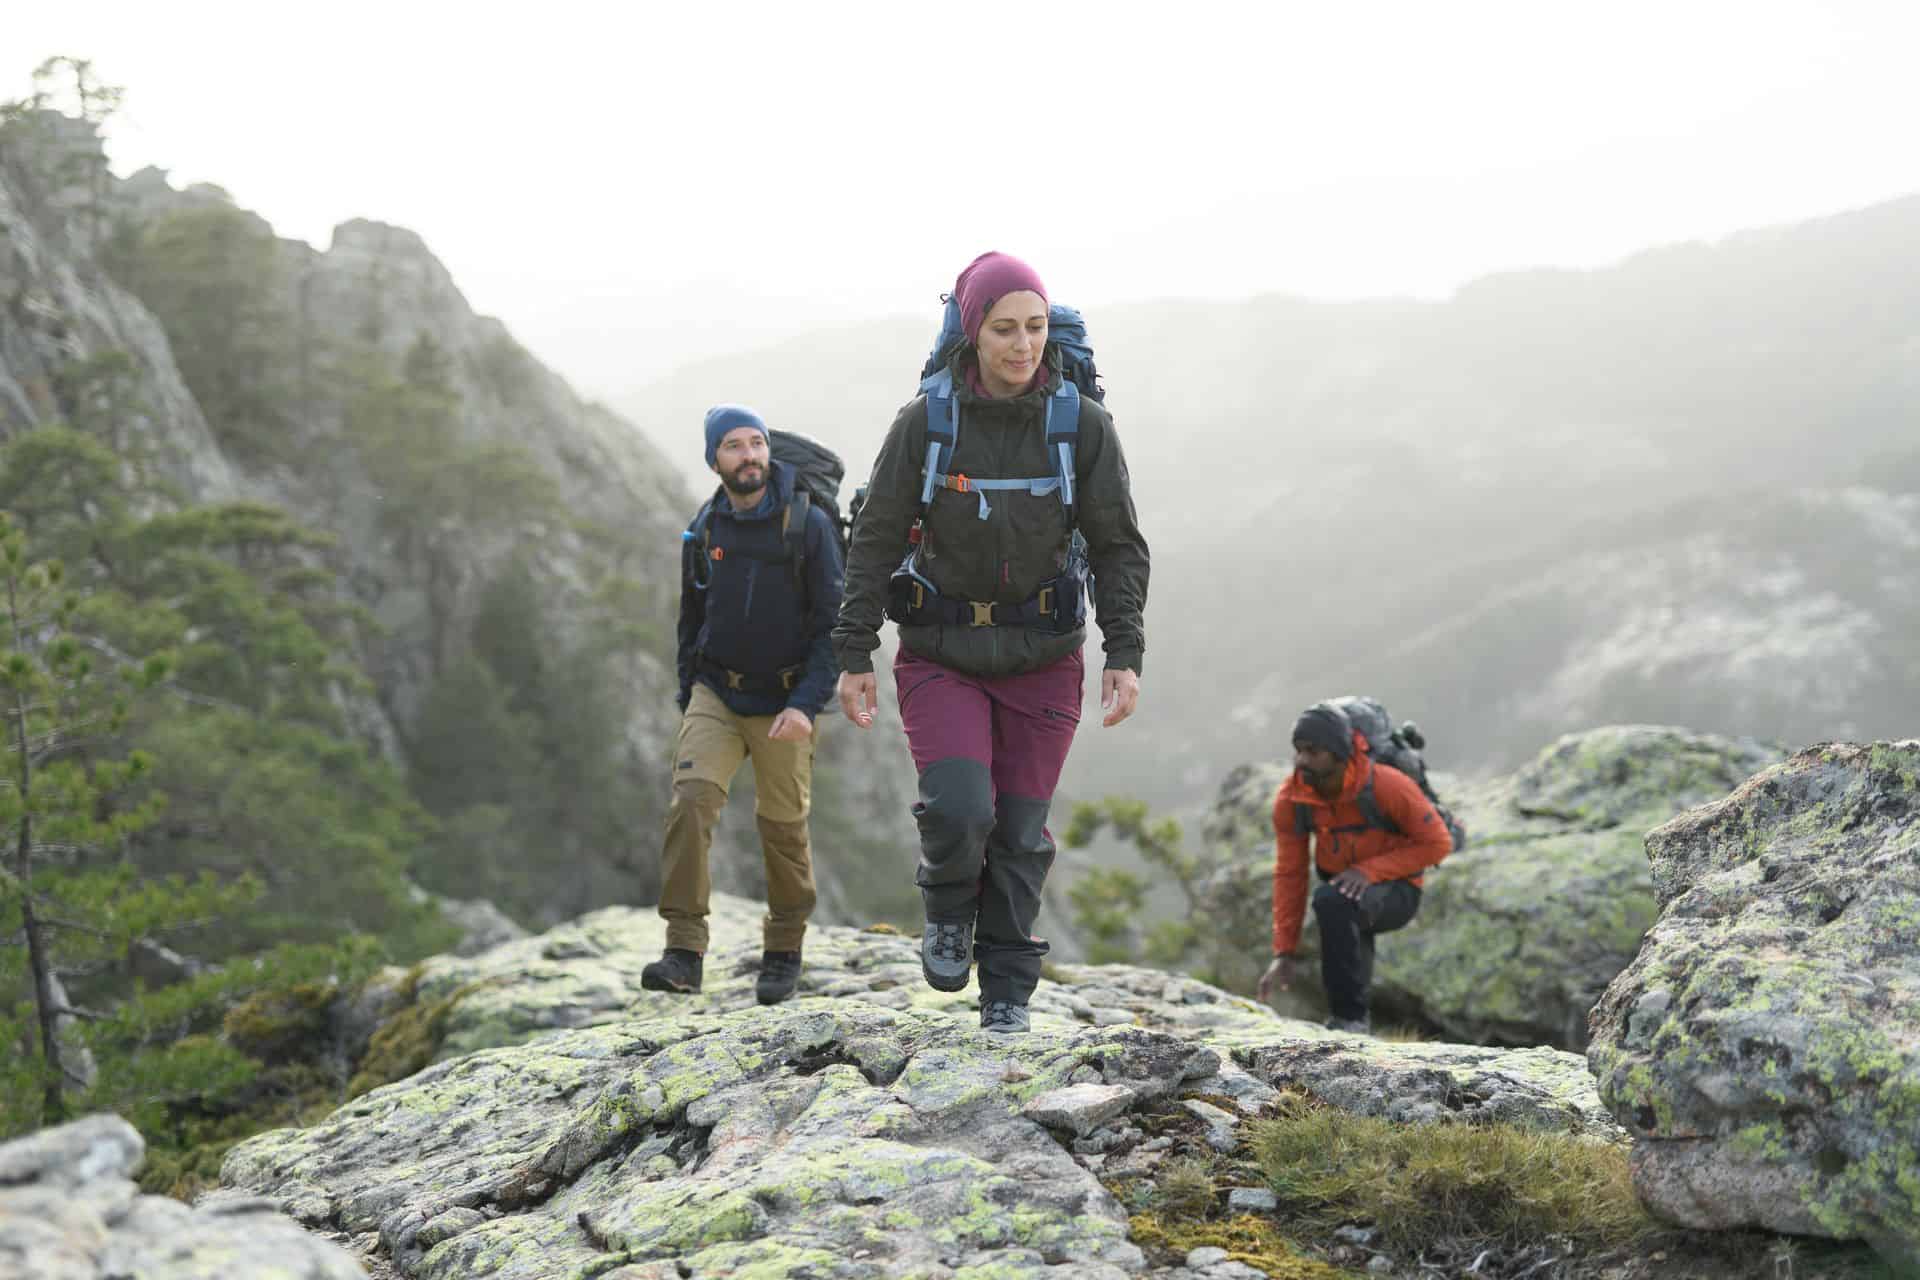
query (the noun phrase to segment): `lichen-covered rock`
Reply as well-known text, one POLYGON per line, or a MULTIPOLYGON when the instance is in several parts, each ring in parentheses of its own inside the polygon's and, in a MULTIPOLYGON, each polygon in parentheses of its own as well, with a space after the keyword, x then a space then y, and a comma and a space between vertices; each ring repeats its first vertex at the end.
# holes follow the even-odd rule
POLYGON ((760 906, 717 896, 703 994, 686 998, 642 991, 637 973, 664 940, 654 912, 616 908, 472 959, 440 958, 423 967, 417 983, 438 1000, 465 991, 448 1011, 443 1060, 412 1077, 364 1095, 312 1129, 264 1134, 233 1149, 221 1174, 229 1195, 266 1195, 309 1226, 360 1242, 410 1277, 666 1274, 655 1268, 684 1263, 695 1274, 890 1276, 1149 1276, 1123 1211, 1091 1171, 1135 1108, 1178 1099, 1203 1112, 1225 1148, 1285 1083, 1363 1108, 1379 1095, 1413 1087, 1478 1104, 1434 1115, 1498 1114, 1527 1124, 1610 1132, 1582 1063, 1568 1055, 1375 1042, 1333 1035, 1181 976, 1124 966, 1053 967, 1033 998, 1034 1033, 1002 1038, 979 1031, 971 993, 933 993, 920 979, 916 939, 888 930, 810 929, 799 996, 768 1010, 753 999, 760 906), (1332 1046, 1342 1066, 1315 1070, 1293 1051, 1332 1046), (1099 1026, 1101 1010, 1127 1014, 1130 1024, 1099 1026))
POLYGON ((0 1146, 0 1276, 55 1280, 99 1280, 136 1276, 144 1280, 213 1280, 226 1277, 284 1277, 288 1280, 365 1280, 365 1273, 344 1250, 301 1230, 266 1200, 236 1200, 196 1210, 169 1199, 140 1195, 132 1178, 144 1156, 144 1143, 136 1131, 120 1117, 98 1114, 0 1146))
MULTIPOLYGON (((1584 1047, 1587 1014, 1610 980, 1630 962, 1656 911, 1643 846, 1646 831, 1691 806, 1722 796, 1781 754, 1758 743, 1655 726, 1610 726, 1562 738, 1513 775, 1474 785, 1439 785, 1470 833, 1470 846, 1428 873, 1421 909, 1411 924, 1380 941, 1374 1003, 1382 1017, 1423 1021, 1470 1042, 1584 1047)), ((1249 837, 1264 823, 1260 849, 1216 878, 1215 915, 1254 965, 1267 955, 1268 910, 1260 890, 1271 885, 1271 802, 1286 769, 1271 765, 1235 771, 1210 816, 1207 836, 1249 837)), ((1310 914, 1301 955, 1318 957, 1310 914)), ((1317 981, 1316 961, 1302 964, 1304 985, 1317 981)))
POLYGON ((1589 1060, 1607 1106, 1635 1135, 1635 1184, 1651 1208, 1680 1223, 1703 1228, 1749 1225, 1872 1242, 1889 1256, 1920 1267, 1920 742, 1815 747, 1755 777, 1733 795, 1664 824, 1647 839, 1661 914, 1632 965, 1611 986, 1595 1011, 1589 1060))

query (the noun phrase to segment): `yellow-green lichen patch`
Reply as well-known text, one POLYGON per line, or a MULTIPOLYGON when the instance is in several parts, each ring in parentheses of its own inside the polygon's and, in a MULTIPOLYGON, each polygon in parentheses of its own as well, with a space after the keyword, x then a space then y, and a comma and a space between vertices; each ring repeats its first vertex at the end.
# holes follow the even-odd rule
POLYGON ((1191 1250, 1211 1246, 1225 1250, 1229 1258, 1261 1271, 1273 1280, 1344 1280, 1353 1274, 1305 1254, 1269 1220, 1250 1215, 1220 1220, 1207 1220, 1147 1212, 1135 1214, 1128 1222, 1129 1238, 1147 1252, 1149 1260, 1165 1266, 1181 1265, 1191 1250))

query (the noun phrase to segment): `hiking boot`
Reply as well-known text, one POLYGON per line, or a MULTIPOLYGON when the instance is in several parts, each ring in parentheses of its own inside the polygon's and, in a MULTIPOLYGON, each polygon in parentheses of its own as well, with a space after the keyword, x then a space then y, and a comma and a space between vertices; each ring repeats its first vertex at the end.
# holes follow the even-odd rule
POLYGON ((924 929, 921 950, 923 975, 928 985, 939 991, 953 992, 963 990, 968 982, 972 955, 974 928, 973 923, 928 922, 924 929))
POLYGON ((1371 1035, 1370 1018, 1344 1019, 1330 1016, 1323 1024, 1325 1028, 1333 1031, 1363 1035, 1371 1035))
POLYGON ((801 951, 764 951, 755 990, 758 1003, 765 1005, 775 1004, 791 996, 796 988, 801 969, 801 951))
POLYGON ((703 959, 700 953, 685 949, 667 948, 660 959, 643 967, 641 976, 643 989, 688 994, 699 993, 702 985, 703 959))
POLYGON ((991 1000, 982 1005, 980 1023, 982 1030, 994 1033, 1007 1034, 1026 1033, 1030 1031, 1030 1016, 1027 1006, 1004 1000, 991 1000))

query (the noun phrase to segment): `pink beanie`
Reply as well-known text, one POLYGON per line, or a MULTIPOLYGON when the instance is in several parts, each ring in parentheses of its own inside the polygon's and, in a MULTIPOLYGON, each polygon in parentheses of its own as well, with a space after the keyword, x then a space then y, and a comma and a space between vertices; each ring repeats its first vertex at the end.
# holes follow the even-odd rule
POLYGON ((1037 273, 1026 263, 1007 254, 995 251, 981 254, 961 272, 955 283, 954 294, 959 306, 963 328, 970 344, 977 343, 984 318, 998 300, 1014 292, 1031 291, 1047 301, 1047 292, 1037 273))

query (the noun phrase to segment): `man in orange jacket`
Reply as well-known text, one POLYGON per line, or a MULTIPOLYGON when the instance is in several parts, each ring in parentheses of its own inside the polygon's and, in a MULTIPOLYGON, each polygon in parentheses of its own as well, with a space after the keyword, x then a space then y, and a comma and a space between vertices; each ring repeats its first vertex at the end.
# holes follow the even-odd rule
POLYGON ((1321 936, 1321 964, 1332 1029, 1364 1033, 1369 1030, 1368 1001, 1376 935, 1406 926, 1419 906, 1423 870, 1439 863, 1453 848, 1447 827, 1417 783, 1399 770, 1373 762, 1365 735, 1355 730, 1341 708, 1323 703, 1307 709, 1293 727, 1296 769, 1279 790, 1275 803, 1276 856, 1273 889, 1273 961, 1257 985, 1261 1001, 1292 985, 1298 941, 1308 896, 1308 839, 1312 838, 1313 860, 1323 882, 1311 897, 1321 936))

